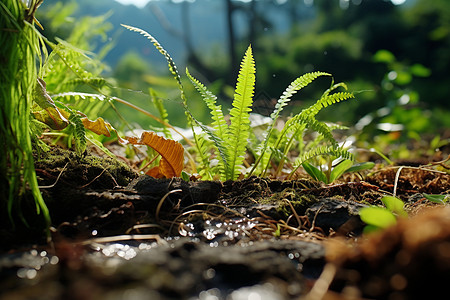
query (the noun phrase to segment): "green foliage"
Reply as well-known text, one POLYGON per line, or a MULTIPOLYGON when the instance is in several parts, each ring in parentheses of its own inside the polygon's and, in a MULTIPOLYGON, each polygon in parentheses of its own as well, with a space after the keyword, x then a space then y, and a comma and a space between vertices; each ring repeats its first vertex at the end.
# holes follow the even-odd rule
MULTIPOLYGON (((317 120, 315 116, 320 110, 330 105, 353 97, 353 94, 345 92, 332 93, 330 92, 339 87, 347 87, 343 84, 337 84, 328 89, 316 103, 287 121, 278 138, 274 138, 275 134, 273 127, 281 112, 288 103, 294 94, 320 76, 328 76, 328 73, 320 72, 316 72, 306 74, 298 78, 291 83, 279 99, 271 116, 271 121, 261 143, 262 146, 256 151, 257 158, 251 170, 248 175, 257 174, 265 174, 273 157, 277 153, 282 156, 279 166, 279 170, 283 165, 284 159, 287 157, 296 137, 300 136, 307 127, 318 132, 328 141, 332 143, 332 146, 320 146, 305 152, 301 154, 297 160, 295 170, 306 160, 312 157, 320 155, 334 155, 338 157, 348 158, 352 158, 351 154, 345 150, 338 147, 329 127, 324 123, 317 120), (262 167, 258 167, 260 163, 265 163, 262 167)), ((213 128, 220 141, 230 136, 223 136, 222 132, 225 132, 227 127, 220 106, 215 105, 216 97, 211 93, 199 82, 195 79, 187 72, 188 76, 199 91, 208 107, 210 108, 213 121, 213 128)), ((247 145, 248 134, 246 134, 244 139, 238 140, 243 143, 239 149, 241 154, 245 150, 244 146, 247 145)), ((244 63, 247 56, 245 56, 241 65, 240 76, 238 83, 244 79, 244 63)), ((230 176, 225 173, 224 179, 233 179, 237 178, 237 172, 230 176)), ((219 145, 226 149, 230 149, 230 144, 219 145)), ((231 122, 230 129, 233 124, 233 108, 231 113, 231 122)), ((236 147, 231 146, 233 153, 237 152, 236 147)), ((251 77, 250 81, 254 84, 253 75, 246 75, 251 77)), ((245 118, 249 119, 249 114, 245 114, 245 118)), ((231 162, 236 157, 232 155, 231 162)), ((227 164, 222 169, 227 170, 227 164)), ((236 134, 243 135, 239 132, 235 131, 236 134)), ((250 106, 246 109, 250 112, 250 106)), ((245 130, 250 126, 244 126, 245 130)), ((236 107, 234 101, 232 106, 236 107)), ((249 120, 245 122, 249 125, 249 120)), ((219 147, 218 142, 215 147, 219 147)), ((232 168, 237 166, 232 164, 232 168)))
MULTIPOLYGON (((76 153, 80 156, 82 155, 86 148, 86 131, 84 126, 81 120, 81 116, 72 112, 71 113, 69 118, 70 124, 70 132, 69 137, 74 135, 75 145, 75 149, 76 153)), ((72 139, 70 137, 69 139, 69 144, 72 139)))
POLYGON ((0 132, 2 136, 0 162, 0 169, 1 211, 8 214, 10 221, 14 224, 13 214, 21 216, 23 221, 26 222, 21 215, 21 209, 20 200, 28 185, 35 200, 37 212, 42 214, 48 228, 50 224, 50 215, 39 190, 35 172, 30 131, 31 122, 30 111, 34 95, 34 88, 37 82, 36 57, 41 55, 40 37, 33 25, 34 15, 30 14, 40 5, 40 1, 29 1, 28 9, 21 0, 12 0, 0 2, 0 42, 1 46, 0 59, 2 66, 0 70, 1 80, 0 91, 0 132))
POLYGON ((428 200, 435 203, 441 204, 445 204, 449 202, 450 200, 450 195, 448 194, 428 194, 424 193, 423 196, 428 200))
POLYGON ((404 209, 404 205, 403 201, 395 197, 391 196, 385 196, 380 200, 385 204, 385 208, 377 206, 366 207, 360 210, 359 213, 361 220, 368 225, 363 229, 365 233, 381 230, 393 225, 397 223, 397 217, 407 217, 408 215, 404 209))
POLYGON ((305 171, 315 180, 323 182, 327 184, 332 183, 345 173, 353 172, 357 172, 373 168, 375 164, 372 162, 366 162, 355 164, 353 164, 353 161, 349 159, 345 159, 341 161, 335 166, 330 171, 331 163, 331 158, 330 162, 326 171, 323 171, 316 167, 306 161, 303 162, 302 165, 305 171))
MULTIPOLYGON (((181 79, 174 62, 168 53, 153 36, 141 29, 125 25, 121 25, 130 30, 137 32, 149 39, 160 53, 165 57, 168 63, 169 70, 175 79, 181 93, 181 97, 188 121, 192 129, 200 167, 200 175, 205 179, 213 179, 214 173, 210 165, 210 147, 204 136, 195 133, 194 124, 198 125, 214 143, 214 151, 219 161, 218 171, 222 180, 236 180, 240 174, 246 173, 242 170, 251 130, 250 121, 250 113, 252 109, 256 70, 251 47, 249 46, 242 60, 235 89, 230 116, 229 126, 226 122, 222 108, 217 103, 217 97, 186 70, 187 76, 200 94, 210 111, 212 119, 211 129, 205 126, 195 119, 189 109, 181 79)), ((254 173, 265 174, 275 153, 282 151, 282 159, 279 165, 279 169, 283 166, 283 162, 294 144, 295 140, 302 136, 304 130, 308 128, 318 132, 332 146, 321 146, 302 153, 297 160, 293 173, 305 160, 318 155, 332 155, 346 159, 354 158, 351 154, 345 150, 338 147, 337 142, 334 138, 328 125, 314 118, 322 109, 334 104, 354 97, 353 93, 345 92, 332 92, 339 88, 347 89, 346 84, 340 83, 331 85, 317 102, 287 121, 285 126, 279 134, 275 133, 273 129, 275 123, 293 95, 320 76, 330 76, 324 72, 315 72, 305 74, 292 82, 278 100, 271 117, 271 121, 261 143, 260 149, 256 152, 257 158, 248 176, 254 173), (264 162, 263 166, 259 167, 260 162, 264 162), (273 137, 277 134, 277 138, 273 137)))
POLYGON ((226 167, 225 178, 235 180, 241 172, 240 168, 243 162, 247 142, 250 132, 250 126, 249 115, 253 101, 253 97, 255 82, 255 66, 251 47, 249 46, 242 61, 236 85, 236 88, 232 105, 233 107, 230 112, 230 125, 225 135, 224 146, 227 151, 228 163, 226 167))
POLYGON ((361 220, 367 224, 364 230, 366 233, 384 229, 397 223, 396 218, 390 211, 385 208, 374 206, 373 207, 369 207, 361 209, 359 213, 361 220))

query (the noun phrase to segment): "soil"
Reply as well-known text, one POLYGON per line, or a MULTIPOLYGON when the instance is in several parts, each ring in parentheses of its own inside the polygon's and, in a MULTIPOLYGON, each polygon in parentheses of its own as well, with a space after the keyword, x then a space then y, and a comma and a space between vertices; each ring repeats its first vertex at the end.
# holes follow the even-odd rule
MULTIPOLYGON (((447 292, 446 283, 450 277, 450 208, 446 205, 429 202, 422 194, 450 194, 450 174, 435 169, 439 164, 425 167, 379 166, 370 173, 347 175, 338 182, 326 185, 306 179, 281 180, 253 177, 237 181, 184 181, 178 178, 160 179, 139 175, 126 164, 115 159, 103 158, 89 154, 80 157, 67 150, 54 148, 50 152, 36 158, 36 170, 40 186, 52 217, 51 241, 48 245, 38 223, 25 226, 19 221, 13 231, 7 220, 1 220, 0 299, 289 299, 415 299, 432 298, 447 292), (410 217, 399 220, 396 225, 377 233, 363 234, 364 224, 357 213, 362 207, 381 204, 381 197, 394 194, 404 201, 410 217)), ((25 219, 34 214, 33 206, 21 201, 25 219)))

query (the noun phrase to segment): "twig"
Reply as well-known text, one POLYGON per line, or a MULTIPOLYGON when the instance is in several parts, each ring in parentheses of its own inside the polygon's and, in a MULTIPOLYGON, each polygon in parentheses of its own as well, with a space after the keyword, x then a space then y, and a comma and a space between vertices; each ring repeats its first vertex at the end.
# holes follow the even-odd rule
POLYGON ((155 216, 156 220, 159 221, 159 213, 163 203, 164 203, 165 200, 170 194, 178 192, 182 192, 182 189, 175 189, 177 190, 172 190, 167 193, 162 197, 157 206, 155 216))
POLYGON ((138 240, 155 240, 159 243, 161 242, 165 242, 159 235, 153 234, 145 234, 141 235, 122 235, 106 237, 100 237, 87 240, 80 243, 82 245, 90 245, 96 243, 108 243, 121 241, 138 240))
POLYGON ((37 186, 41 189, 53 188, 56 185, 60 178, 62 174, 65 170, 68 164, 67 162, 57 177, 54 183, 50 185, 46 186, 37 186))
POLYGON ((311 227, 309 231, 311 232, 315 230, 315 225, 316 219, 320 211, 324 206, 323 204, 317 211, 313 219, 313 221, 311 225, 311 227))
POLYGON ((282 199, 288 202, 286 203, 290 204, 289 205, 293 213, 293 214, 297 221, 298 227, 299 228, 301 228, 302 224, 300 221, 300 217, 298 215, 291 202, 287 199, 282 199))
POLYGON ((400 174, 401 170, 405 167, 403 166, 402 166, 397 170, 394 182, 393 195, 395 197, 396 197, 396 193, 397 189, 398 181, 400 174))
POLYGON ((331 284, 337 271, 336 265, 329 263, 327 264, 326 264, 321 274, 310 291, 305 297, 304 299, 309 300, 322 300, 329 289, 329 287, 331 284))
POLYGON ((96 180, 102 176, 102 175, 106 170, 107 169, 103 169, 103 171, 89 182, 88 183, 84 185, 79 187, 79 189, 82 189, 88 186, 94 182, 96 180))

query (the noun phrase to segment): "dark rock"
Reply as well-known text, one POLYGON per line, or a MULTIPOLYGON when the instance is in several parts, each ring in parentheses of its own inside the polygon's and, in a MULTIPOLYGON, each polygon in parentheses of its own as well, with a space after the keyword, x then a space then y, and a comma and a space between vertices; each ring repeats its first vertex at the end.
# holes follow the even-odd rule
POLYGON ((359 210, 366 206, 357 202, 341 200, 334 198, 325 198, 314 204, 306 210, 306 214, 309 220, 315 227, 319 227, 328 232, 331 228, 335 231, 342 229, 344 234, 351 232, 349 231, 359 234, 365 224, 359 219, 359 210), (346 228, 341 228, 342 227, 348 227, 346 228))

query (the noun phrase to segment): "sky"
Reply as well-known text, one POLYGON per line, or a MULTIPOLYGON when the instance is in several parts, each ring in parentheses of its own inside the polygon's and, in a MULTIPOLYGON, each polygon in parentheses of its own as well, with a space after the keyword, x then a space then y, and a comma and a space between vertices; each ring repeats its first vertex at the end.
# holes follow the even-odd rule
MULTIPOLYGON (((123 4, 133 4, 138 7, 141 8, 143 8, 147 3, 151 1, 152 0, 114 0, 123 4)), ((391 0, 393 4, 399 5, 404 3, 407 0, 391 0)), ((176 2, 181 2, 185 0, 176 0, 178 1, 173 1, 176 2)))

